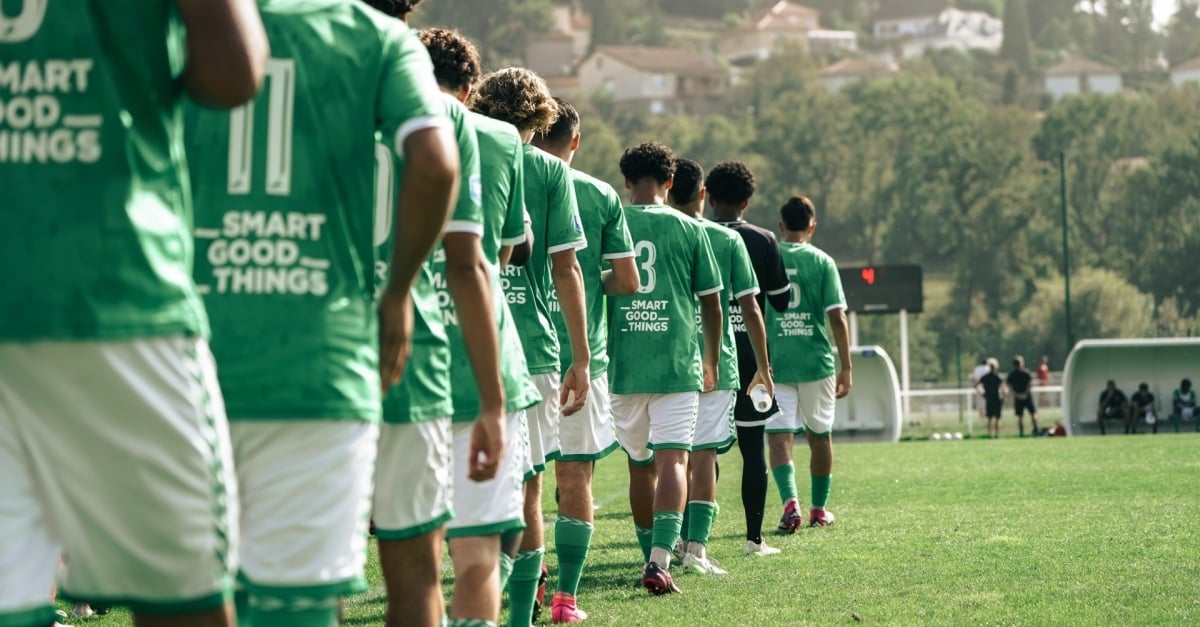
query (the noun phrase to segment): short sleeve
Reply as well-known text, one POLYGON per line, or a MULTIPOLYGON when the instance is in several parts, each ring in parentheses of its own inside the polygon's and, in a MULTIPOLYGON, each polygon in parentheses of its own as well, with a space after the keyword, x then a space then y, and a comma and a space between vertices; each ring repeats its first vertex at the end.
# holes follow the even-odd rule
POLYGON ((525 190, 524 157, 522 150, 515 150, 510 168, 511 177, 510 186, 510 193, 505 213, 503 226, 501 230, 501 245, 508 246, 515 246, 525 241, 525 225, 528 220, 525 202, 525 190))
POLYGON ((746 245, 741 238, 736 236, 731 238, 731 270, 730 287, 732 296, 734 300, 740 299, 746 296, 759 294, 760 289, 753 268, 746 245))
POLYGON ((377 107, 378 127, 397 155, 403 157, 403 144, 408 135, 419 130, 436 127, 448 127, 444 106, 440 100, 442 94, 434 77, 432 63, 427 52, 413 30, 393 20, 385 32, 383 67, 377 107))
POLYGON ((475 128, 461 104, 456 101, 447 101, 446 105, 454 127, 460 158, 461 177, 458 198, 450 220, 446 228, 446 232, 466 232, 482 236, 484 231, 484 218, 482 206, 482 187, 478 141, 475 128))
POLYGON ((553 158, 547 160, 546 190, 548 206, 548 217, 546 225, 546 250, 549 255, 572 249, 580 249, 586 247, 586 239, 578 209, 578 204, 574 188, 570 182, 567 167, 562 161, 553 158))
POLYGON ((826 312, 832 311, 836 309, 846 309, 847 305, 842 284, 841 285, 840 275, 836 266, 831 259, 826 258, 823 269, 824 274, 822 300, 826 312))
POLYGON ((723 288, 720 272, 707 236, 698 224, 684 226, 692 232, 684 234, 694 242, 693 248, 692 291, 697 296, 703 296, 718 292, 723 288))
POLYGON ((613 191, 609 190, 605 195, 607 220, 603 226, 601 248, 602 259, 609 260, 634 256, 634 247, 620 199, 613 191))

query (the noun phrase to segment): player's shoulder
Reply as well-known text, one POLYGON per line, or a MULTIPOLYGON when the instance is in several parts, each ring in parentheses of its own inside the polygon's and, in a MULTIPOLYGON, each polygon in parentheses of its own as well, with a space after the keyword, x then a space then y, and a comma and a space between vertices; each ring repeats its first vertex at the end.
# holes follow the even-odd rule
POLYGON ((536 181, 540 179, 544 183, 557 179, 566 180, 568 176, 568 168, 562 160, 529 144, 524 144, 522 147, 524 156, 527 179, 536 181))
POLYGON ((520 135, 516 127, 509 123, 482 114, 471 110, 469 116, 481 136, 487 136, 492 142, 511 146, 515 151, 521 147, 522 143, 520 135))
POLYGON ((732 229, 713 221, 705 219, 698 219, 696 222, 709 238, 710 244, 714 247, 719 246, 723 248, 741 246, 745 245, 738 233, 732 229))
POLYGON ((292 24, 297 20, 303 20, 315 26, 320 25, 323 32, 334 35, 334 39, 341 39, 335 36, 341 32, 351 36, 353 40, 362 43, 370 40, 361 36, 369 29, 384 35, 402 36, 411 30, 405 24, 378 11, 362 2, 346 2, 342 0, 260 0, 258 8, 265 24, 268 28, 279 20, 289 20, 292 24), (329 25, 336 25, 337 29, 328 29, 329 25))
POLYGON ((616 191, 610 184, 599 179, 581 170, 569 168, 569 175, 571 180, 577 191, 583 191, 592 192, 607 199, 617 199, 619 203, 619 196, 616 191))
POLYGON ((447 93, 443 92, 439 92, 440 100, 445 110, 446 115, 454 124, 457 129, 476 129, 475 125, 470 117, 470 113, 462 103, 458 99, 447 93))

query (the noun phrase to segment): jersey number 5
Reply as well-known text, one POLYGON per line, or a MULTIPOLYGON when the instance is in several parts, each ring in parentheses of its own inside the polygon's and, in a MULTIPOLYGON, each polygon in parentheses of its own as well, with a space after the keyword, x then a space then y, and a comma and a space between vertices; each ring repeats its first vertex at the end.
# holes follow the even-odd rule
POLYGON ((640 241, 634 246, 635 254, 639 264, 639 276, 644 270, 645 274, 641 279, 641 286, 638 290, 638 293, 647 294, 653 292, 656 286, 656 273, 653 266, 656 260, 656 247, 651 241, 640 241), (643 261, 643 253, 645 253, 645 258, 643 261))
POLYGON ((788 276, 791 295, 788 307, 790 309, 798 308, 801 303, 801 290, 799 284, 793 280, 798 271, 797 269, 791 268, 785 270, 788 276))
MULTIPOLYGON (((266 194, 286 197, 291 191, 293 121, 295 97, 296 68, 294 60, 270 58, 267 63, 266 74, 270 84, 264 90, 268 108, 266 143, 266 194)), ((254 114, 255 101, 252 101, 231 111, 230 116, 227 192, 231 195, 250 194, 255 143, 254 114)))

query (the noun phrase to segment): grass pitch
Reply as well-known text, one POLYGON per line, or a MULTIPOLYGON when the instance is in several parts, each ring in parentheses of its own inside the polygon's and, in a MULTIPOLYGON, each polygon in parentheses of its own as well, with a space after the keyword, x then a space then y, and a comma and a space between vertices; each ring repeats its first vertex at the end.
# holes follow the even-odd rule
MULTIPOLYGON (((613 455, 596 467, 596 540, 581 584, 580 605, 589 612, 591 625, 775 625, 851 623, 918 624, 1200 624, 1200 435, 1190 434, 843 444, 837 447, 831 508, 838 522, 828 529, 803 529, 792 536, 768 536, 767 542, 784 550, 782 555, 763 558, 743 557, 743 518, 739 495, 740 457, 736 451, 723 457, 719 496, 720 510, 709 551, 730 573, 724 577, 676 576, 683 595, 653 598, 638 586, 641 559, 629 517, 624 456, 613 455)), ((372 590, 348 602, 347 625, 381 625, 385 599, 374 554, 369 567, 372 590)), ((128 615, 114 613, 109 617, 74 621, 80 625, 129 625, 128 615)), ((781 510, 773 485, 769 494, 766 527, 773 529, 781 510)), ((553 479, 546 482, 545 517, 554 519, 553 479)), ((547 529, 547 557, 554 582, 553 533, 547 529)), ((802 498, 807 496, 807 472, 798 475, 802 498)), ((798 466, 806 469, 807 451, 797 448, 798 466)))

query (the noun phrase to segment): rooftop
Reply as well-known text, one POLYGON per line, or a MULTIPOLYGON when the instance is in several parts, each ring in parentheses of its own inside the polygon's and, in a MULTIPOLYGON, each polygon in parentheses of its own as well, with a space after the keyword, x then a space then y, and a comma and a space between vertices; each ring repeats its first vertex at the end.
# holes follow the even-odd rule
POLYGON ((874 16, 874 20, 894 20, 910 18, 936 16, 946 9, 954 6, 954 0, 886 0, 874 16))
POLYGON ((591 56, 603 54, 613 58, 624 64, 644 71, 675 74, 709 74, 724 72, 723 68, 714 62, 687 51, 675 48, 642 46, 598 46, 591 56))
POLYGON ((1112 67, 1089 59, 1076 57, 1067 59, 1053 66, 1045 71, 1045 76, 1073 76, 1082 74, 1097 75, 1120 75, 1120 70, 1112 67))

